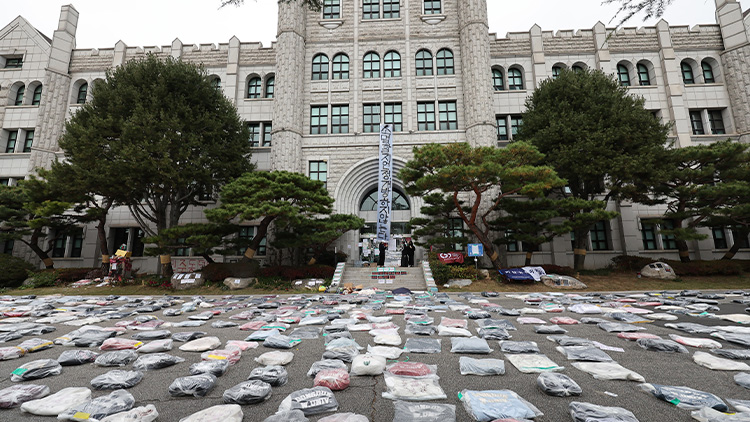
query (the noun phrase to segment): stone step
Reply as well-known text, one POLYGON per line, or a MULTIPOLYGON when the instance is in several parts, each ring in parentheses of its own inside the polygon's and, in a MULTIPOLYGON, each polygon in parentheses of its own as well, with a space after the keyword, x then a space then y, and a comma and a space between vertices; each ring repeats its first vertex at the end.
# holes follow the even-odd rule
POLYGON ((394 265, 386 266, 394 269, 392 271, 405 274, 394 275, 394 278, 384 278, 382 279, 372 278, 374 272, 379 272, 377 267, 355 267, 349 266, 345 267, 341 283, 344 284, 350 283, 356 286, 361 285, 365 288, 376 287, 381 289, 388 290, 400 287, 405 287, 411 290, 426 290, 426 284, 421 266, 417 267, 399 267, 394 265))

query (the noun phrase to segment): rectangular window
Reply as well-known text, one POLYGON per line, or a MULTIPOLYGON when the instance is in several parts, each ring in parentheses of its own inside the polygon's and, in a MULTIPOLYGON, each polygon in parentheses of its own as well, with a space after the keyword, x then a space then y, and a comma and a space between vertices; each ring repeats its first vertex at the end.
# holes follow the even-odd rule
POLYGON ((27 130, 25 135, 25 139, 23 151, 25 153, 30 153, 31 151, 32 146, 34 137, 34 130, 27 130))
POLYGON ((400 0, 383 0, 383 19, 394 19, 400 17, 400 0))
POLYGON ((457 120, 456 101, 441 101, 438 103, 439 109, 439 118, 440 130, 457 130, 457 120))
POLYGON ((380 122, 380 104, 363 104, 363 133, 372 133, 379 132, 380 122))
POLYGON ((327 189, 327 161, 309 161, 309 175, 310 179, 315 180, 322 181, 327 189))
POLYGON ((750 248, 750 240, 749 240, 747 235, 743 236, 736 230, 732 230, 733 239, 735 244, 739 244, 741 249, 746 249, 750 248))
POLYGON ((505 115, 496 115, 497 133, 497 140, 501 141, 505 141, 509 140, 508 133, 507 119, 505 115))
POLYGON ((323 19, 340 19, 340 0, 324 0, 323 7, 323 19))
MULTIPOLYGON (((464 223, 462 219, 453 217, 448 220, 448 237, 463 237, 463 231, 464 223)), ((461 251, 465 248, 463 244, 455 243, 457 244, 453 244, 453 251, 461 251)))
POLYGON ((512 115, 511 117, 510 115, 511 125, 511 139, 515 139, 515 138, 523 123, 523 121, 522 116, 518 115, 512 115))
POLYGON ((441 5, 441 1, 439 0, 424 0, 424 13, 425 15, 430 14, 441 14, 442 12, 441 5))
POLYGON ((251 122, 253 123, 248 123, 248 127, 250 132, 249 141, 251 147, 260 147, 261 131, 261 123, 251 122))
POLYGON ((435 104, 432 102, 421 102, 417 104, 418 129, 420 131, 434 131, 436 127, 435 124, 435 104))
POLYGON ((6 145, 5 153, 11 153, 15 152, 18 134, 18 130, 13 130, 15 131, 9 131, 8 133, 8 137, 6 145))
POLYGON ((71 236, 72 238, 70 254, 70 257, 75 258, 80 258, 82 253, 83 241, 83 229, 79 229, 71 236))
POLYGON ((703 125, 702 116, 702 112, 699 110, 695 110, 689 112, 692 129, 693 135, 704 135, 705 133, 703 125))
POLYGON ((726 233, 723 227, 713 227, 712 232, 714 243, 714 249, 727 249, 728 245, 726 237, 726 233))
POLYGON ((65 252, 68 239, 68 236, 56 236, 52 241, 52 258, 60 258, 65 257, 65 252))
MULTIPOLYGON (((246 226, 241 228, 237 235, 238 241, 248 245, 253 239, 256 233, 257 227, 253 226, 246 226)), ((266 243, 266 238, 264 237, 261 242, 256 253, 257 256, 265 256, 267 252, 266 243)), ((244 255, 246 247, 238 251, 238 255, 244 255)))
POLYGON ((124 245, 125 245, 126 249, 131 252, 133 257, 142 257, 144 252, 144 245, 141 240, 145 237, 145 233, 140 227, 119 227, 112 229, 111 236, 113 239, 113 249, 118 249, 124 245))
MULTIPOLYGON (((666 235, 662 234, 662 245, 664 250, 674 250, 678 249, 675 237, 674 235, 666 235)), ((670 230, 674 229, 674 220, 664 220, 661 224, 661 230, 670 230)))
POLYGON ((0 186, 10 186, 11 184, 11 179, 9 178, 0 178, 0 186))
POLYGON ((331 108, 331 133, 334 134, 349 133, 349 105, 333 105, 331 108))
POLYGON ((722 117, 722 110, 709 110, 708 113, 709 117, 709 121, 711 129, 711 133, 715 135, 722 135, 726 133, 722 117))
POLYGON ((591 247, 593 251, 610 250, 608 239, 608 226, 607 222, 603 221, 599 221, 594 225, 590 231, 591 247))
POLYGON ((6 60, 4 68, 8 69, 11 68, 22 68, 23 63, 23 59, 21 58, 6 58, 6 60))
POLYGON ((384 103, 384 124, 392 125, 392 131, 397 132, 403 131, 402 120, 402 107, 401 103, 384 103))
POLYGON ((272 134, 272 123, 268 122, 263 124, 263 147, 269 147, 271 146, 272 134))
POLYGON ((3 242, 3 246, 2 250, 4 254, 11 255, 13 254, 14 244, 14 240, 6 240, 3 242))
POLYGON ((379 10, 379 4, 380 0, 363 0, 363 19, 379 19, 380 15, 379 10))
POLYGON ((328 106, 311 106, 310 134, 328 134, 328 106))
MULTIPOLYGON (((174 256, 181 257, 185 257, 190 256, 190 248, 181 247, 175 249, 174 256)), ((185 244, 186 240, 185 238, 179 238, 178 240, 177 238, 177 243, 182 245, 185 244)))
POLYGON ((653 221, 643 220, 642 223, 642 238, 644 250, 657 250, 658 248, 656 238, 656 225, 653 221))
MULTIPOLYGON (((511 242, 506 244, 506 246, 507 252, 519 252, 518 242, 516 240, 515 242, 511 242)), ((515 233, 511 230, 507 230, 509 231, 506 231, 505 236, 506 238, 510 237, 515 233)))

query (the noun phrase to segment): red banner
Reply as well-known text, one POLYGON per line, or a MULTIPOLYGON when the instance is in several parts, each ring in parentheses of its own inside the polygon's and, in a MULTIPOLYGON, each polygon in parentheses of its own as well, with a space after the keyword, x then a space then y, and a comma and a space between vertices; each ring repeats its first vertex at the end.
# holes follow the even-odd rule
POLYGON ((459 263, 464 263, 464 255, 459 252, 450 252, 448 253, 438 253, 438 257, 439 261, 446 264, 459 263))

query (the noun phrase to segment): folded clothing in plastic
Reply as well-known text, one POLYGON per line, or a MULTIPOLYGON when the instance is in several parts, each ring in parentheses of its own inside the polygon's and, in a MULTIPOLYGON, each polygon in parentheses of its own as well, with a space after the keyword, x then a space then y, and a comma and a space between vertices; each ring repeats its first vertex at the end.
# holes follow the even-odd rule
POLYGON ((435 354, 441 352, 441 344, 440 339, 422 338, 407 338, 404 349, 407 353, 416 353, 435 354))
POLYGON ((206 351, 201 354, 201 360, 225 360, 229 361, 230 365, 234 365, 240 360, 241 356, 241 350, 235 347, 231 347, 226 349, 219 349, 206 351))
POLYGON ((240 405, 234 404, 227 404, 225 405, 216 405, 200 411, 179 420, 179 422, 202 422, 211 421, 234 422, 240 422, 243 420, 244 414, 240 405))
POLYGON ((4 347, 0 349, 0 361, 14 359, 22 357, 26 353, 24 349, 17 347, 4 347))
POLYGON ((540 325, 534 327, 536 334, 564 334, 568 332, 565 329, 556 325, 540 325))
POLYGON ((173 396, 187 396, 202 397, 204 396, 215 387, 217 378, 213 374, 203 373, 204 374, 193 375, 185 377, 181 377, 174 380, 169 387, 169 393, 173 396))
POLYGON ((683 386, 669 386, 646 383, 637 386, 642 390, 651 394, 660 399, 673 404, 680 408, 696 410, 706 406, 722 412, 726 412, 729 408, 719 397, 713 394, 697 390, 683 386))
POLYGON ((154 340, 147 343, 137 349, 138 353, 154 353, 165 352, 171 350, 173 345, 173 339, 161 339, 159 340, 154 340))
POLYGON ((108 367, 117 366, 125 366, 130 364, 138 358, 138 354, 133 350, 118 350, 104 353, 100 355, 95 359, 94 364, 98 366, 108 367))
POLYGON ((582 402, 570 402, 569 409, 573 422, 639 422, 633 413, 626 409, 618 407, 608 407, 582 402))
POLYGON ((315 415, 327 412, 335 412, 338 408, 338 403, 333 393, 329 388, 320 386, 296 391, 287 396, 281 403, 279 407, 279 412, 301 410, 305 416, 315 415))
POLYGON ((602 322, 596 325, 603 330, 609 332, 632 332, 644 330, 646 328, 635 325, 627 323, 617 322, 602 322))
POLYGON ((92 387, 98 390, 105 390, 124 389, 132 387, 138 384, 143 378, 143 373, 140 371, 113 370, 97 376, 90 381, 92 387))
POLYGON ((442 317, 441 320, 440 326, 446 327, 461 328, 467 328, 469 322, 463 319, 454 319, 446 317, 442 317))
POLYGON ((134 397, 128 392, 124 390, 115 390, 108 395, 95 398, 95 399, 76 405, 66 410, 58 415, 58 420, 69 421, 96 420, 100 420, 107 416, 130 410, 135 403, 134 397))
POLYGON ((185 359, 165 353, 155 353, 141 356, 136 359, 133 364, 133 369, 144 371, 166 368, 185 361, 185 359))
POLYGON ((518 370, 523 373, 539 373, 547 371, 560 371, 564 370, 564 367, 559 366, 545 355, 543 354, 508 354, 504 357, 518 370))
POLYGON ((397 362, 386 367, 386 371, 391 374, 400 376, 419 377, 432 375, 436 374, 437 366, 435 365, 429 365, 419 362, 397 362))
POLYGON ((318 422, 369 422, 369 419, 365 416, 352 413, 337 413, 332 415, 324 417, 318 420, 318 422))
POLYGON ((728 414, 720 412, 708 407, 704 407, 702 408, 691 412, 691 417, 700 422, 750 422, 750 412, 728 414))
POLYGON ((456 417, 455 415, 456 409, 455 405, 434 403, 407 402, 398 400, 394 404, 395 410, 394 421, 403 422, 433 422, 437 421, 444 422, 456 422, 456 417))
POLYGON ((433 325, 408 324, 407 324, 405 329, 405 333, 409 335, 422 335, 427 336, 435 334, 437 331, 437 327, 433 325))
POLYGON ((488 340, 506 340, 512 337, 505 328, 479 328, 478 331, 479 337, 488 340))
POLYGON ((255 358, 255 361, 260 364, 268 366, 273 365, 285 365, 291 362, 295 355, 291 352, 273 351, 271 352, 266 352, 255 358))
POLYGON ((288 374, 284 366, 274 365, 272 366, 261 367, 253 369, 248 377, 248 380, 258 380, 267 383, 273 387, 277 387, 285 385, 288 380, 288 374))
POLYGON ((534 354, 541 353, 536 342, 526 341, 501 341, 500 344, 501 350, 503 353, 516 354, 534 354))
POLYGON ((339 391, 348 388, 350 381, 350 376, 346 369, 324 369, 317 373, 314 379, 314 387, 321 386, 326 387, 334 391, 339 391))
POLYGON ((11 372, 11 381, 15 382, 31 380, 44 378, 50 376, 54 376, 59 375, 62 371, 62 366, 57 361, 50 359, 41 359, 26 363, 11 372))
POLYGON ((724 340, 729 342, 741 345, 746 347, 750 347, 750 334, 743 334, 724 332, 717 332, 710 334, 713 336, 724 340))
POLYGON ((627 380, 640 382, 644 382, 645 380, 641 375, 633 371, 623 367, 615 362, 575 362, 571 365, 584 372, 591 374, 595 379, 606 380, 627 380))
POLYGON ((102 343, 99 349, 103 351, 116 350, 137 349, 143 346, 143 342, 137 340, 127 339, 113 338, 109 338, 102 343))
POLYGON ((53 347, 54 345, 53 341, 48 340, 39 338, 33 338, 24 341, 17 346, 22 349, 27 353, 32 353, 48 349, 53 347))
POLYGON ((229 367, 229 362, 225 360, 211 360, 207 361, 204 361, 192 364, 189 369, 191 375, 205 374, 206 373, 211 374, 217 377, 224 375, 227 371, 229 367))
POLYGON ((593 341, 586 338, 575 337, 564 335, 553 335, 546 338, 557 343, 561 346, 593 346, 593 341))
POLYGON ((635 341, 639 346, 646 350, 670 353, 690 353, 685 347, 678 343, 671 340, 667 340, 646 338, 642 338, 635 341))
POLYGON ((482 376, 495 375, 501 375, 505 374, 505 366, 503 360, 495 359, 476 359, 465 356, 460 356, 459 361, 460 371, 461 375, 478 375, 482 376))
POLYGON ((743 360, 750 360, 750 350, 746 349, 711 349, 710 353, 726 358, 730 359, 743 360))
POLYGON ((183 351, 196 352, 203 352, 209 350, 218 348, 221 344, 221 340, 217 337, 203 337, 187 342, 178 348, 183 351))
POLYGON ((750 371, 750 366, 745 363, 734 360, 717 357, 705 352, 698 351, 693 354, 693 359, 697 364, 713 370, 742 371, 750 371))
POLYGON ((28 413, 41 416, 56 416, 74 405, 80 404, 90 400, 92 394, 90 389, 81 387, 69 387, 61 390, 54 394, 38 399, 25 402, 21 406, 22 411, 28 413))
POLYGON ((315 339, 319 338, 320 333, 321 329, 317 327, 298 327, 293 330, 289 335, 290 338, 295 339, 315 339))
POLYGON ((359 355, 354 358, 352 362, 351 375, 360 376, 373 376, 382 374, 385 369, 386 363, 386 358, 382 356, 367 354, 359 355))
POLYGON ((144 341, 145 340, 150 340, 165 339, 170 337, 172 333, 168 330, 154 330, 152 331, 145 331, 139 332, 133 335, 132 338, 138 340, 144 341))
POLYGON ((656 335, 648 333, 636 332, 621 332, 616 336, 619 338, 635 341, 639 339, 660 339, 660 337, 656 335))
POLYGON ((51 392, 48 386, 31 384, 23 384, 21 385, 14 385, 1 390, 0 391, 0 409, 5 409, 17 406, 29 401, 39 399, 46 396, 51 392))
POLYGON ((581 323, 577 320, 569 317, 552 317, 549 322, 552 324, 561 325, 572 325, 579 324, 581 323))
POLYGON ((750 374, 748 373, 737 373, 739 374, 735 374, 734 379, 735 383, 745 388, 750 389, 750 374))
POLYGON ((273 387, 269 384, 260 380, 250 380, 238 384, 224 392, 223 397, 224 402, 230 404, 235 404, 246 405, 259 403, 269 398, 273 387))
POLYGON ((263 420, 263 422, 309 422, 309 420, 301 410, 286 410, 284 411, 280 411, 275 414, 270 416, 263 420))
POLYGON ((567 357, 567 359, 577 361, 607 362, 613 361, 613 359, 603 351, 598 348, 590 346, 560 346, 555 349, 567 357))
POLYGON ((155 406, 151 404, 134 408, 133 408, 125 412, 122 412, 108 416, 101 420, 101 422, 152 422, 158 418, 159 414, 155 406))
POLYGON ((182 342, 186 342, 198 339, 203 337, 208 333, 200 331, 193 331, 191 332, 183 332, 173 333, 171 337, 172 340, 182 342))
POLYGON ((384 378, 386 383, 387 391, 382 394, 382 397, 393 400, 407 400, 411 401, 428 400, 438 400, 447 398, 439 383, 439 378, 436 374, 418 377, 393 375, 391 372, 384 372, 384 378))
POLYGON ((711 339, 703 338, 694 338, 681 336, 674 334, 669 334, 670 338, 675 341, 679 343, 684 345, 698 348, 702 348, 713 349, 722 347, 721 343, 711 339))
POLYGON ((341 346, 339 347, 330 347, 325 350, 322 356, 322 359, 336 359, 341 360, 345 362, 351 362, 355 356, 359 354, 359 349, 355 346, 341 346))
POLYGON ((458 336, 471 337, 471 332, 464 328, 448 327, 441 325, 437 326, 438 331, 438 335, 443 336, 458 336))
POLYGON ((451 338, 452 347, 451 349, 451 353, 461 353, 484 354, 488 354, 493 351, 485 339, 474 337, 469 338, 451 338))
POLYGON ((462 390, 458 395, 466 410, 476 421, 485 422, 506 418, 523 419, 534 418, 543 415, 537 408, 514 392, 510 390, 486 390, 482 391, 466 390, 462 390))
POLYGON ((582 391, 581 387, 573 380, 568 376, 560 373, 548 372, 542 372, 537 379, 537 385, 541 391, 548 395, 558 397, 577 396, 581 395, 582 391))
MULTIPOLYGON (((375 346, 367 345, 367 353, 369 354, 382 356, 388 359, 398 359, 405 350, 406 345, 404 349, 394 347, 382 346, 375 346)), ((407 343, 408 345, 409 340, 408 338, 407 343)))
POLYGON ((268 338, 264 340, 263 345, 265 347, 280 349, 290 349, 294 347, 301 342, 301 339, 289 337, 284 335, 277 335, 268 338))

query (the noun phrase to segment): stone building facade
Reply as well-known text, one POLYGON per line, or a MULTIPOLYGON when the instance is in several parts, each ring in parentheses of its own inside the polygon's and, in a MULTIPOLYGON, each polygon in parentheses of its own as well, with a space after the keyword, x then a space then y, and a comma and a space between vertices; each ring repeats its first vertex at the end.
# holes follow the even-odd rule
MULTIPOLYGON (((90 96, 94 82, 105 77, 106 70, 149 53, 202 64, 252 128, 255 161, 260 170, 282 169, 300 172, 326 182, 338 212, 358 214, 368 221, 368 228, 346 234, 336 245, 354 262, 367 258, 366 248, 376 214, 370 197, 377 183, 378 124, 395 123, 394 170, 398 170, 411 158, 413 147, 433 143, 468 142, 474 145, 507 145, 522 122, 525 101, 538 84, 565 68, 596 68, 615 75, 636 95, 646 98, 646 107, 662 120, 674 122, 671 135, 678 146, 709 143, 729 137, 744 142, 750 129, 750 73, 748 69, 750 26, 737 0, 716 0, 716 24, 673 26, 662 20, 654 27, 611 29, 600 23, 589 29, 551 32, 534 25, 528 32, 508 33, 504 38, 488 32, 486 0, 330 0, 320 12, 310 11, 297 2, 280 3, 277 40, 269 47, 232 38, 227 43, 188 45, 176 39, 168 46, 132 47, 120 41, 113 47, 76 49, 75 36, 79 15, 73 6, 62 6, 58 27, 49 39, 20 15, 0 31, 0 182, 12 184, 62 156, 57 143, 65 122, 90 96)), ((602 267, 614 256, 626 253, 677 258, 673 240, 658 234, 659 227, 649 222, 665 210, 628 203, 611 203, 622 216, 592 228, 587 266, 602 267)), ((52 252, 57 267, 95 266, 99 255, 94 227, 82 227, 80 234, 54 240, 52 252)), ((742 242, 741 258, 750 258, 748 239, 735 238, 729 229, 704 229, 709 238, 689 244, 694 259, 716 259, 735 242, 742 242)), ((141 255, 140 230, 127 209, 117 209, 109 216, 109 243, 115 247, 125 242, 137 257, 141 255)), ((395 180, 394 233, 408 237, 406 221, 420 213, 421 198, 408 198, 400 181, 395 180)), ((535 262, 572 266, 573 254, 569 237, 559 237, 536 254, 535 262)), ((503 257, 509 265, 521 265, 525 256, 520 245, 510 246, 503 257)), ((4 244, 2 250, 33 261, 36 257, 21 245, 4 244)), ((156 259, 136 257, 135 266, 143 271, 155 271, 156 259)), ((203 220, 203 209, 197 208, 184 214, 184 223, 203 220)), ((254 228, 251 222, 239 235, 252 236, 254 228)), ((191 251, 180 251, 186 262, 191 251)), ((271 250, 258 258, 271 259, 271 250)))

